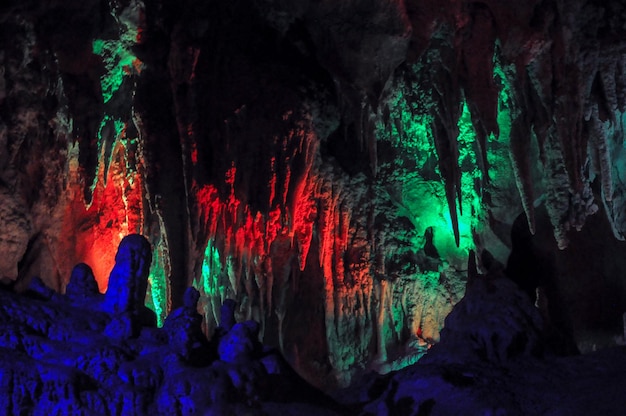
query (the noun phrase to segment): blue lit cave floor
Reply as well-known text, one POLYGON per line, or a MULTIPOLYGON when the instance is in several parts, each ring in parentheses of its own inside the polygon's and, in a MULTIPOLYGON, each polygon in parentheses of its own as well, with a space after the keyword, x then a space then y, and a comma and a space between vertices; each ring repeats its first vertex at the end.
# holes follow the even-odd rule
POLYGON ((528 358, 503 365, 495 365, 479 362, 468 364, 428 364, 420 363, 386 376, 375 375, 334 396, 356 410, 354 414, 371 415, 605 415, 626 415, 626 348, 620 347, 574 357, 537 359, 528 358))
MULTIPOLYGON (((95 293, 88 269, 82 269, 73 274, 67 295, 55 294, 36 280, 25 294, 16 294, 6 288, 0 289, 0 415, 280 415, 586 415, 626 415, 626 348, 616 347, 584 355, 556 357, 544 341, 545 333, 538 311, 510 280, 497 276, 480 276, 469 280, 465 296, 448 316, 439 342, 417 363, 390 374, 361 376, 350 388, 325 394, 305 383, 276 351, 258 342, 258 326, 254 321, 234 322, 231 302, 223 304, 221 326, 209 341, 200 331, 201 319, 196 310, 198 295, 194 288, 187 291, 183 306, 171 312, 161 329, 154 326, 139 304, 119 291, 114 298, 95 293)), ((143 279, 143 271, 115 263, 121 287, 135 279, 143 279)))
POLYGON ((365 377, 350 388, 332 395, 354 410, 355 414, 381 415, 626 415, 626 348, 618 346, 583 355, 557 356, 554 352, 559 350, 554 331, 546 329, 539 311, 531 302, 510 280, 498 275, 478 276, 469 280, 465 296, 447 317, 440 339, 418 363, 387 375, 365 377))

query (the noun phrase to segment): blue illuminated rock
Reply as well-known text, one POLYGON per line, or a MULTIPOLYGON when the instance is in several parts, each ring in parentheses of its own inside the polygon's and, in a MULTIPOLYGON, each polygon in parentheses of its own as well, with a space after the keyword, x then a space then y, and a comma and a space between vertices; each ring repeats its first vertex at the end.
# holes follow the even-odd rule
MULTIPOLYGON (((323 408, 335 404, 303 381, 274 350, 264 349, 258 339, 259 325, 253 321, 235 323, 221 336, 209 341, 202 332, 202 317, 197 311, 199 292, 191 287, 186 290, 183 304, 168 316, 163 327, 157 329, 143 305, 150 262, 150 246, 142 235, 130 235, 121 241, 107 294, 99 295, 89 266, 81 263, 75 267, 64 297, 54 292, 37 279, 22 296, 6 288, 0 288, 0 415, 99 415, 122 416, 208 414, 222 415, 265 414, 262 409, 270 402, 272 409, 286 407, 292 399, 306 404, 309 414, 336 414, 333 410, 327 411, 323 408), (271 375, 266 371, 268 360, 282 364, 272 367, 271 375)), ((234 308, 233 302, 226 302, 226 308, 234 308)))

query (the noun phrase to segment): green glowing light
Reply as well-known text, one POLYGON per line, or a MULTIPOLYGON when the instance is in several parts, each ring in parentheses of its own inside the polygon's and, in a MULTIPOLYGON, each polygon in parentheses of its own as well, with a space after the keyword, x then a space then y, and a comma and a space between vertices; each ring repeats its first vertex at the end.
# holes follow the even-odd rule
MULTIPOLYGON (((445 197, 445 191, 443 183, 439 181, 426 181, 419 177, 414 177, 405 181, 402 197, 406 210, 401 213, 412 221, 417 235, 423 237, 427 228, 432 227, 433 231, 433 242, 441 257, 448 260, 455 259, 466 259, 470 248, 474 247, 472 236, 472 227, 477 222, 472 213, 471 204, 475 203, 476 198, 467 196, 463 202, 464 206, 463 215, 459 215, 460 244, 457 248, 454 238, 450 216, 445 197)), ((416 244, 418 249, 425 244, 421 237, 416 244)), ((469 175, 465 175, 467 180, 469 175)))
MULTIPOLYGON (((489 167, 489 183, 483 184, 490 197, 488 201, 489 205, 483 212, 490 212, 493 218, 500 222, 511 223, 520 212, 510 207, 518 203, 521 211, 521 202, 511 161, 510 140, 512 121, 516 114, 515 104, 513 100, 513 88, 509 80, 515 68, 503 66, 496 55, 494 59, 494 70, 493 77, 494 81, 499 87, 497 119, 499 134, 490 134, 487 143, 487 159, 489 167)), ((505 261, 509 250, 503 245, 500 249, 492 248, 496 256, 499 249, 499 261, 505 261)), ((536 189, 541 190, 541 181, 537 178, 536 189)), ((537 173, 541 168, 537 165, 537 173)), ((533 159, 539 161, 539 157, 533 159)))
POLYGON ((471 115, 466 102, 463 102, 463 110, 458 122, 457 125, 459 129, 459 134, 457 141, 459 148, 459 164, 465 167, 469 167, 469 171, 474 175, 476 171, 480 174, 478 169, 476 168, 477 164, 476 157, 474 149, 476 137, 475 131, 471 119, 471 115))
POLYGON ((111 40, 94 39, 92 43, 92 49, 93 53, 102 57, 105 67, 106 72, 101 78, 101 86, 104 103, 108 102, 120 87, 125 77, 133 72, 133 62, 136 58, 128 50, 121 41, 111 40))
POLYGON ((225 290, 224 286, 219 284, 219 278, 222 271, 220 258, 218 250, 213 246, 211 241, 209 241, 205 250, 202 266, 202 288, 206 294, 212 297, 217 297, 222 298, 225 290))
POLYGON ((218 249, 214 246, 212 241, 209 240, 206 247, 201 268, 201 274, 200 279, 194 279, 193 286, 202 294, 202 306, 205 317, 205 322, 213 321, 215 324, 219 323, 219 312, 221 304, 225 300, 227 288, 223 281, 225 273, 218 249))
POLYGON ((418 239, 415 243, 417 250, 425 243, 422 238, 427 228, 432 227, 434 232, 434 243, 443 258, 466 258, 469 250, 474 248, 472 231, 480 224, 479 218, 482 212, 480 198, 475 183, 481 181, 481 173, 477 163, 475 149, 475 133, 471 120, 471 115, 465 102, 463 106, 463 112, 458 124, 459 130, 458 144, 461 172, 462 215, 458 217, 459 222, 460 244, 456 247, 450 215, 445 196, 444 184, 439 174, 437 159, 432 130, 432 117, 427 113, 417 111, 404 97, 400 91, 390 102, 390 106, 394 108, 393 115, 396 119, 391 128, 384 129, 381 125, 377 131, 380 139, 389 141, 398 151, 398 161, 391 178, 401 190, 401 199, 398 203, 399 215, 404 216, 413 223, 418 239), (414 163, 414 167, 402 170, 401 166, 408 166, 414 163))
POLYGON ((102 141, 104 139, 108 139, 112 142, 118 138, 122 138, 125 127, 125 123, 118 119, 112 117, 106 114, 101 121, 99 126, 98 137, 99 141, 102 141))
POLYGON ((162 264, 164 257, 163 250, 158 247, 154 250, 150 274, 148 278, 149 283, 148 290, 147 302, 146 306, 153 310, 157 317, 157 325, 161 327, 165 318, 167 315, 167 301, 168 297, 167 286, 167 275, 164 264, 162 264))
MULTIPOLYGON (((391 319, 380 332, 381 346, 393 339, 401 341, 403 336, 415 336, 416 353, 413 357, 419 357, 419 348, 438 340, 440 325, 454 303, 461 298, 465 289, 464 281, 469 251, 476 248, 473 240, 481 241, 491 230, 485 226, 488 212, 498 220, 509 221, 511 200, 519 199, 510 161, 509 139, 514 106, 511 102, 511 88, 506 76, 512 68, 502 67, 494 57, 494 81, 501 86, 499 90, 497 120, 500 132, 487 138, 487 162, 489 166, 489 182, 484 178, 478 162, 478 144, 470 110, 464 99, 461 103, 461 114, 457 124, 458 165, 460 172, 460 204, 457 208, 460 246, 456 245, 443 181, 438 168, 438 158, 434 144, 432 115, 441 106, 432 98, 438 96, 438 92, 429 91, 431 83, 420 66, 416 65, 408 76, 398 81, 390 95, 375 132, 383 150, 376 186, 377 198, 385 204, 378 214, 391 222, 384 242, 393 248, 393 255, 385 259, 385 273, 402 282, 394 287, 393 299, 389 307, 391 319), (429 258, 436 258, 430 245, 426 246, 429 227, 432 229, 432 242, 439 258, 433 261, 429 258), (406 259, 415 259, 413 264, 406 266, 406 259), (402 333, 409 327, 409 335, 402 333)), ((508 257, 508 248, 496 246, 498 259, 508 257)), ((397 362, 392 365, 400 368, 409 362, 397 362)))

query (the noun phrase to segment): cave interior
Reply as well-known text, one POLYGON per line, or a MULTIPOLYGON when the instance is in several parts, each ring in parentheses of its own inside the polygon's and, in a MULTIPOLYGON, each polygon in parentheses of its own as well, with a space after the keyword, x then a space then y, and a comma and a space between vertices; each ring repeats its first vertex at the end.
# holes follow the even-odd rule
POLYGON ((0 415, 45 414, 110 415, 179 414, 444 415, 623 414, 626 398, 626 276, 626 4, 618 0, 480 0, 39 0, 4 0, 0 6, 0 373, 0 415))

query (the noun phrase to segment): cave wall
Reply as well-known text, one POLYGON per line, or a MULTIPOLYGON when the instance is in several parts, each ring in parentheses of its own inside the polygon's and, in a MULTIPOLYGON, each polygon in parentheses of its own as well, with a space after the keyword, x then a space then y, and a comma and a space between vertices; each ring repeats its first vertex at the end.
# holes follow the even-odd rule
MULTIPOLYGON (((626 9, 619 2, 535 1, 518 4, 500 1, 247 1, 88 1, 5 2, 0 8, 0 202, 0 278, 21 290, 35 274, 53 289, 63 292, 74 263, 90 263, 101 291, 105 291, 115 249, 125 234, 141 233, 150 240, 154 249, 147 303, 161 319, 181 303, 185 288, 193 284, 202 294, 200 305, 208 334, 215 328, 220 304, 226 297, 238 300, 238 318, 258 319, 265 342, 279 347, 300 372, 314 381, 344 384, 361 371, 394 369, 412 362, 437 340, 446 315, 463 295, 468 254, 488 249, 502 265, 508 261, 513 221, 525 212, 530 230, 539 232, 542 250, 561 257, 594 250, 593 240, 615 239, 617 253, 626 231, 623 129, 626 100, 624 28, 626 9), (601 209, 604 226, 583 224, 601 209), (535 208, 546 214, 536 221, 535 208)), ((601 278, 588 279, 566 259, 559 262, 554 304, 586 305, 566 309, 566 322, 586 330, 607 319, 613 332, 626 305, 618 260, 596 254, 591 273, 601 278), (616 290, 611 307, 599 312, 597 303, 616 290)))

